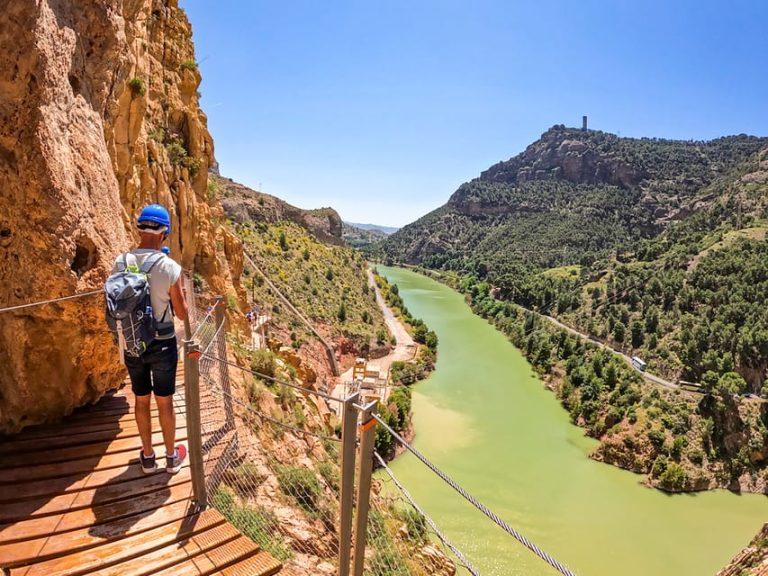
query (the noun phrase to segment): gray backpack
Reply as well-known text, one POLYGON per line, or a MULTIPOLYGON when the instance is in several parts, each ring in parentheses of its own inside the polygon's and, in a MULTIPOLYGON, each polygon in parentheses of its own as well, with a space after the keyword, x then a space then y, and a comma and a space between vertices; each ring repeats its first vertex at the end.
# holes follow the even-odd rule
MULTIPOLYGON (((126 355, 134 357, 141 356, 158 334, 158 327, 162 324, 165 332, 169 323, 165 321, 166 309, 161 322, 156 321, 151 302, 149 278, 152 268, 166 256, 161 253, 149 255, 141 266, 137 266, 135 257, 131 255, 133 262, 128 264, 129 254, 126 253, 118 264, 122 264, 122 269, 109 276, 106 281, 104 289, 106 298, 106 320, 109 327, 123 344, 126 355)), ((170 325, 172 330, 172 319, 170 325)))

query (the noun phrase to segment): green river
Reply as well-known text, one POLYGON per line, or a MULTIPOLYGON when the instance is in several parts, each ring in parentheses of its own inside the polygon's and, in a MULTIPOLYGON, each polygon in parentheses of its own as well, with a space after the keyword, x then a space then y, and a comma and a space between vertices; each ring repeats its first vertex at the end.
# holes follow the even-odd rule
MULTIPOLYGON (((460 294, 426 277, 402 269, 379 266, 379 271, 397 285, 412 315, 423 319, 439 336, 437 369, 430 378, 414 387, 413 406, 417 448, 504 519, 581 576, 711 576, 755 535, 768 516, 768 498, 757 495, 737 495, 724 491, 672 496, 642 486, 640 476, 587 458, 596 443, 573 425, 553 394, 545 389, 519 351, 488 323, 472 313, 460 294)), ((404 454, 391 463, 394 471, 415 499, 485 576, 550 575, 555 572, 451 491, 411 454, 404 454)))

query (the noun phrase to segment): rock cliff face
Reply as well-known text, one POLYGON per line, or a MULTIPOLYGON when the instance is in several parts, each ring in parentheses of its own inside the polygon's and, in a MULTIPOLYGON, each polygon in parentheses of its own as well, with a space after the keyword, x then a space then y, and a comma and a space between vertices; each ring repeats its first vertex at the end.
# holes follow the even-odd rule
POLYGON ((749 545, 741 551, 738 555, 734 557, 730 564, 719 572, 717 576, 768 576, 768 524, 766 524, 749 545))
POLYGON ((221 197, 221 202, 227 216, 235 222, 241 224, 251 221, 273 224, 284 221, 293 222, 305 228, 320 241, 337 245, 344 244, 342 237, 343 224, 340 215, 332 208, 324 208, 307 210, 296 207, 274 196, 253 190, 228 178, 223 178, 212 172, 209 176, 211 183, 211 193, 221 197))
POLYGON ((507 161, 498 163, 482 173, 481 178, 493 181, 512 183, 520 183, 532 180, 551 179, 561 179, 579 184, 593 184, 602 183, 629 188, 639 183, 645 175, 642 167, 630 165, 625 158, 595 146, 589 132, 583 132, 554 127, 543 134, 541 138, 527 147, 524 152, 507 161))
MULTIPOLYGON (((207 168, 213 160, 213 145, 198 103, 199 74, 195 65, 190 25, 175 0, 8 0, 0 14, 0 154, 0 308, 100 288, 116 255, 135 241, 132 223, 143 204, 158 202, 168 206, 173 218, 172 254, 185 268, 201 274, 215 291, 241 294, 238 280, 243 263, 239 240, 216 223, 224 216, 219 205, 207 199, 207 168)), ((100 295, 0 314, 0 431, 14 431, 30 423, 57 418, 81 404, 94 400, 124 378, 103 319, 100 295)))

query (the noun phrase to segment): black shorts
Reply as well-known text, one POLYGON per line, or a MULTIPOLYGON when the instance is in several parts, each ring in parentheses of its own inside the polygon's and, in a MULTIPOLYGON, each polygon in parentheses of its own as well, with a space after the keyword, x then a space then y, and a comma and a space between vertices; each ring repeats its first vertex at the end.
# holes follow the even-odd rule
POLYGON ((175 391, 176 371, 178 359, 177 341, 175 337, 170 339, 154 340, 148 347, 145 353, 138 357, 125 356, 125 364, 128 370, 132 385, 132 390, 136 396, 146 396, 152 392, 159 397, 165 397, 173 395, 175 391))

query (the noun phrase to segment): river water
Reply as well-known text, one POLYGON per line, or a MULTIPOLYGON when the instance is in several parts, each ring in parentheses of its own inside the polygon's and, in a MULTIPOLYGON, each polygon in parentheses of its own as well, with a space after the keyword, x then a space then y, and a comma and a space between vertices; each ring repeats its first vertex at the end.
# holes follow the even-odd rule
MULTIPOLYGON (((768 516, 768 498, 757 495, 737 495, 724 491, 670 496, 642 485, 640 476, 591 460, 586 456, 597 444, 571 423, 553 394, 545 389, 519 351, 488 323, 472 313, 460 294, 430 279, 409 271, 381 266, 378 270, 397 286, 412 315, 423 319, 439 336, 437 369, 430 378, 413 389, 413 409, 417 448, 504 519, 581 576, 711 576, 755 535, 768 516)), ((392 468, 414 497, 485 576, 548 575, 556 573, 463 501, 409 453, 394 460, 392 468)))

